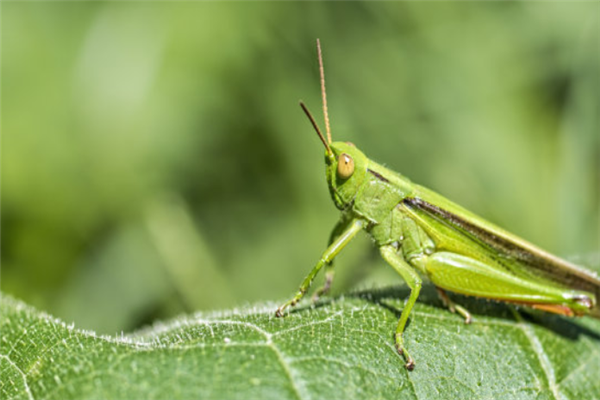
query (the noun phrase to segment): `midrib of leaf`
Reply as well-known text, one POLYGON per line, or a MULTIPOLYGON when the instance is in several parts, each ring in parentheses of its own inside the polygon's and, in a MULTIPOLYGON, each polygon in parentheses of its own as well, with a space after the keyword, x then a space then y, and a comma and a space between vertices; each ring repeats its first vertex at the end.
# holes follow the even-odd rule
POLYGON ((442 392, 453 397, 491 398, 504 396, 567 399, 570 393, 581 392, 600 398, 596 361, 589 355, 600 349, 600 321, 585 319, 583 328, 576 321, 536 314, 537 325, 528 322, 517 314, 517 320, 504 306, 466 299, 467 304, 477 317, 470 327, 426 296, 416 307, 406 334, 407 344, 417 361, 417 369, 409 373, 403 367, 403 360, 394 350, 392 335, 405 292, 394 289, 361 294, 319 304, 317 308, 303 307, 282 320, 273 317, 274 304, 217 313, 207 313, 181 318, 123 337, 107 337, 76 329, 4 295, 0 297, 2 339, 0 357, 6 363, 0 374, 0 393, 3 398, 117 398, 130 397, 161 398, 167 393, 173 398, 199 397, 212 398, 246 398, 250 397, 306 399, 315 398, 431 398, 442 392), (569 361, 578 372, 557 380, 555 367, 562 361, 547 351, 551 347, 569 354, 569 361), (564 324, 577 335, 577 340, 564 337, 552 329, 553 324, 564 324), (588 368, 578 368, 577 359, 588 368))
POLYGON ((555 399, 560 400, 563 398, 559 391, 554 372, 554 370, 549 360, 544 351, 539 339, 535 333, 530 327, 523 323, 523 320, 519 314, 515 313, 518 321, 517 325, 523 332, 530 342, 532 348, 536 355, 545 374, 551 392, 555 399))

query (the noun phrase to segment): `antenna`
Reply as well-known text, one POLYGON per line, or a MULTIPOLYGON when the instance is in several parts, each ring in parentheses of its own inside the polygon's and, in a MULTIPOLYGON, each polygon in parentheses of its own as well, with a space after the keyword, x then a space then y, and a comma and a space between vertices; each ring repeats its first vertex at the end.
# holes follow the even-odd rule
MULTIPOLYGON (((329 121, 327 104, 325 84, 324 71, 322 57, 322 53, 320 43, 320 41, 317 37, 317 45, 320 76, 321 89, 322 95, 323 111, 325 123, 327 137, 328 143, 332 143, 331 135, 331 131, 329 121)), ((329 149, 329 146, 325 146, 329 149)))
POLYGON ((326 148, 328 154, 332 156, 333 153, 329 145, 325 139, 316 122, 312 115, 308 109, 302 101, 300 101, 300 105, 307 116, 311 122, 319 137, 323 143, 326 148))

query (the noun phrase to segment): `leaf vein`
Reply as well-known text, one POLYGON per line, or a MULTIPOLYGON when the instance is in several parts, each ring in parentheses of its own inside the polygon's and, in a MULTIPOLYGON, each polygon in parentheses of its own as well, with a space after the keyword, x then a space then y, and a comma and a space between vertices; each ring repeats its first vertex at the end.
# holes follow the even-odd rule
POLYGON ((586 359, 586 360, 579 364, 577 368, 572 369, 565 377, 559 384, 559 387, 563 385, 574 376, 578 376, 577 375, 580 370, 585 370, 587 366, 590 362, 595 360, 598 355, 599 357, 600 353, 594 348, 590 348, 591 353, 590 354, 586 359))
POLYGON ((303 400, 303 396, 301 396, 299 387, 297 385, 292 373, 292 369, 290 363, 286 359, 281 352, 269 338, 267 345, 273 350, 276 355, 279 362, 282 366, 284 371, 288 377, 292 388, 296 396, 299 400, 303 400))
POLYGON ((278 331, 273 333, 272 336, 276 336, 289 333, 298 330, 308 327, 314 326, 328 322, 343 314, 343 310, 340 311, 335 313, 322 320, 318 321, 311 321, 307 323, 294 326, 294 327, 278 331))
POLYGON ((520 314, 516 312, 519 322, 515 325, 521 329, 530 343, 533 351, 536 355, 548 382, 549 387, 554 397, 558 400, 563 398, 558 387, 556 380, 553 366, 545 353, 545 351, 539 339, 531 327, 523 323, 520 314))
POLYGON ((0 356, 4 359, 14 368, 20 373, 22 377, 25 390, 30 400, 34 400, 33 394, 32 393, 29 387, 27 379, 27 376, 21 368, 12 361, 8 355, 1 354, 0 356))

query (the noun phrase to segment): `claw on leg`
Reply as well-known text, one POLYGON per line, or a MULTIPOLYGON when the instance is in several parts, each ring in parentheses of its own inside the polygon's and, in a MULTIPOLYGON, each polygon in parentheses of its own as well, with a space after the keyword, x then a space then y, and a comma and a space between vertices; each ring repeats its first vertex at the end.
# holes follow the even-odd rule
POLYGON ((398 354, 404 357, 406 361, 405 366, 409 371, 413 370, 415 366, 415 364, 414 360, 407 351, 403 344, 403 339, 401 334, 396 334, 396 338, 395 343, 398 354))
POLYGON ((457 313, 463 317, 465 321, 465 324, 470 324, 472 321, 472 317, 469 311, 463 307, 457 304, 452 301, 444 290, 440 288, 436 287, 439 296, 446 307, 453 313, 457 313))
POLYGON ((285 309, 291 306, 292 307, 296 305, 304 295, 305 291, 300 290, 294 298, 281 306, 276 310, 275 315, 277 317, 283 317, 285 309))
POLYGON ((279 318, 284 316, 284 311, 286 307, 287 306, 283 305, 276 310, 275 315, 275 316, 279 318))
POLYGON ((284 310, 288 307, 289 303, 289 302, 281 306, 276 310, 275 315, 278 318, 280 318, 284 316, 284 310))

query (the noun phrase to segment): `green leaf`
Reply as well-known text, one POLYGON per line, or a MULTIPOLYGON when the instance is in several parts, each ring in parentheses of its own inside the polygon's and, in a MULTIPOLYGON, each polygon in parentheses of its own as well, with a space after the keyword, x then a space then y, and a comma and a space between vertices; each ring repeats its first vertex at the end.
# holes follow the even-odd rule
POLYGON ((275 303, 215 313, 201 313, 180 318, 128 336, 106 337, 79 330, 5 295, 1 295, 0 392, 3 399, 167 398, 264 399, 440 398, 600 398, 600 321, 589 318, 571 319, 541 313, 519 312, 500 304, 460 297, 454 298, 474 313, 474 323, 466 326, 462 319, 442 308, 431 288, 426 288, 415 308, 405 335, 407 344, 417 364, 414 372, 405 371, 403 359, 395 352, 392 337, 407 289, 395 288, 365 291, 333 299, 325 299, 313 306, 303 303, 285 318, 274 318, 275 303))

